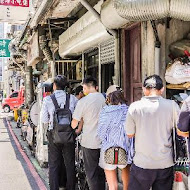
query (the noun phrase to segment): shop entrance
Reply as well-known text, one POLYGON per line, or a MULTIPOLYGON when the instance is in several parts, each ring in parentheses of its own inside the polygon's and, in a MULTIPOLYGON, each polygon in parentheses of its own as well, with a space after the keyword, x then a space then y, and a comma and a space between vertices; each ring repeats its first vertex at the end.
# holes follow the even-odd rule
POLYGON ((100 67, 102 67, 101 69, 102 75, 102 79, 101 83, 103 84, 101 84, 102 90, 101 88, 102 92, 106 92, 109 86, 112 85, 113 85, 114 68, 114 63, 109 63, 111 64, 104 64, 100 67))
POLYGON ((85 76, 92 76, 97 79, 98 82, 99 77, 98 68, 99 62, 99 58, 98 49, 96 49, 90 52, 86 53, 85 54, 85 67, 86 73, 85 71, 85 76))
POLYGON ((127 99, 129 104, 135 101, 140 99, 142 96, 142 85, 141 66, 141 29, 140 24, 138 24, 128 29, 128 28, 124 30, 124 57, 123 68, 124 90, 125 96, 127 99))

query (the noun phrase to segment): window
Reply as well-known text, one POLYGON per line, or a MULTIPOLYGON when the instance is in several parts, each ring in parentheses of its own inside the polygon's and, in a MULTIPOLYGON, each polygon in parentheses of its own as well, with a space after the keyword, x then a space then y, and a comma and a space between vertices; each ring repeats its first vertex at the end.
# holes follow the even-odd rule
POLYGON ((99 62, 99 58, 98 49, 96 49, 90 52, 85 54, 85 59, 86 71, 85 75, 89 75, 95 77, 97 80, 98 82, 99 78, 99 74, 98 70, 99 62))
POLYGON ((10 97, 10 98, 14 98, 18 97, 18 92, 13 93, 10 97))

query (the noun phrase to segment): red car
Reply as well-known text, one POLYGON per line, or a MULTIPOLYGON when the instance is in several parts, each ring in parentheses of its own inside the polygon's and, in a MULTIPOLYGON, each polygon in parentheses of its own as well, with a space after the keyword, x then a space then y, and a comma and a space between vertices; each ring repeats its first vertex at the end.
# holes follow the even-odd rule
POLYGON ((21 91, 16 91, 12 93, 9 97, 4 99, 2 105, 3 110, 4 108, 4 112, 8 113, 9 112, 15 108, 17 108, 24 103, 24 89, 19 90, 21 91))

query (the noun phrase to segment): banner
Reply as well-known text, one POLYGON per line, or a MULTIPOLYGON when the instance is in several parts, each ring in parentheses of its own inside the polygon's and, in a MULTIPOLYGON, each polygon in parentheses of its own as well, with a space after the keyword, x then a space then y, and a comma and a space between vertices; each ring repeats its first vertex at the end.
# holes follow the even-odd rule
POLYGON ((0 21, 3 22, 8 22, 14 24, 21 24, 25 23, 28 17, 28 16, 30 9, 29 4, 29 0, 0 0, 0 21))
POLYGON ((0 57, 10 57, 10 52, 8 47, 9 47, 10 40, 8 39, 0 39, 0 57))
POLYGON ((0 5, 11 6, 16 6, 25 7, 29 7, 29 0, 0 0, 0 5))

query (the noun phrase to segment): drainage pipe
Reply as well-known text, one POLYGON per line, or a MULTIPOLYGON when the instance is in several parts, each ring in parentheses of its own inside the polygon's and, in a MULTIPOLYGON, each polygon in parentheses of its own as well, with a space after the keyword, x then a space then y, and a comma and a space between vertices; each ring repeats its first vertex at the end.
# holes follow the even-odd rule
POLYGON ((161 43, 159 39, 158 32, 156 28, 156 26, 155 21, 151 21, 151 24, 154 32, 155 40, 156 38, 155 45, 155 74, 159 75, 160 73, 160 61, 161 47, 161 43))

